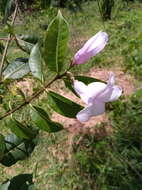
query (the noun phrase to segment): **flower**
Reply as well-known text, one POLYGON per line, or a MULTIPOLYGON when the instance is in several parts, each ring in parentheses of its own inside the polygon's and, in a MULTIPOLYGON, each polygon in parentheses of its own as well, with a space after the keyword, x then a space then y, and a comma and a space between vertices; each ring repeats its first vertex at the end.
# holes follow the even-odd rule
POLYGON ((96 116, 104 113, 105 111, 105 103, 107 102, 111 102, 116 100, 121 96, 122 92, 122 90, 120 86, 114 85, 115 81, 115 78, 113 73, 111 71, 107 84, 102 82, 95 82, 88 84, 90 85, 86 85, 82 82, 77 80, 74 81, 74 88, 76 92, 87 105, 84 109, 79 112, 76 117, 81 122, 85 122, 89 120, 92 116, 96 116))
POLYGON ((99 32, 87 41, 84 45, 75 55, 73 61, 73 65, 76 64, 82 64, 86 62, 92 57, 99 53, 101 51, 102 51, 106 44, 107 44, 108 40, 108 34, 104 32, 101 31, 99 32))

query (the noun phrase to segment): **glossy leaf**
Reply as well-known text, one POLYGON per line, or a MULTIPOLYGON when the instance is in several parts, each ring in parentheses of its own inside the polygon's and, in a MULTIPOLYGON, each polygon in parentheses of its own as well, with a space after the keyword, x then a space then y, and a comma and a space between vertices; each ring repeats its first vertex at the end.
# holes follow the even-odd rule
POLYGON ((18 38, 24 41, 28 42, 32 44, 36 44, 37 43, 39 39, 36 35, 30 34, 23 34, 16 37, 18 37, 18 38))
POLYGON ((23 140, 19 138, 14 134, 11 134, 5 137, 5 141, 6 147, 4 155, 2 160, 0 160, 0 164, 1 163, 4 165, 9 167, 10 166, 16 163, 17 161, 22 160, 23 160, 29 156, 32 152, 36 144, 35 138, 34 140, 23 140))
MULTIPOLYGON (((1 185, 0 186, 0 190, 30 190, 31 187, 34 187, 33 182, 32 180, 33 176, 32 174, 20 174, 7 181, 1 185)), ((35 188, 31 189, 34 190, 34 189, 35 188)))
POLYGON ((4 153, 6 147, 5 146, 4 136, 0 134, 0 161, 3 157, 4 153))
MULTIPOLYGON (((107 83, 103 81, 98 79, 86 76, 75 76, 75 79, 83 82, 87 85, 90 83, 95 82, 102 82, 107 83)), ((66 87, 70 90, 77 96, 78 96, 75 91, 73 87, 72 83, 69 79, 65 78, 64 81, 66 87)))
POLYGON ((50 133, 53 132, 57 132, 63 129, 63 127, 60 123, 54 122, 51 120, 50 119, 47 113, 48 112, 46 112, 42 109, 38 107, 35 107, 35 106, 31 108, 31 117, 33 121, 39 129, 46 131, 50 133))
POLYGON ((14 119, 10 121, 11 125, 11 127, 10 125, 11 130, 14 134, 22 139, 30 139, 35 137, 36 136, 36 132, 32 130, 32 129, 28 127, 23 125, 23 124, 18 121, 14 119))
POLYGON ((10 181, 6 181, 5 183, 1 184, 0 185, 0 190, 8 190, 9 184, 10 186, 10 181))
POLYGON ((17 37, 17 38, 16 42, 19 48, 29 54, 30 54, 31 51, 34 45, 34 44, 27 41, 25 41, 17 37))
POLYGON ((42 60, 40 50, 38 44, 37 44, 32 48, 31 53, 29 59, 29 66, 33 76, 41 81, 43 81, 42 66, 42 60))
POLYGON ((84 76, 75 76, 75 79, 83 82, 87 85, 88 84, 94 82, 102 82, 106 83, 106 82, 92 77, 84 76))
POLYGON ((29 65, 28 63, 28 59, 26 58, 18 58, 16 59, 7 66, 3 73, 4 79, 4 80, 8 78, 11 79, 18 79, 23 77, 29 73, 30 71, 29 65))
POLYGON ((81 110, 84 108, 80 105, 66 98, 65 97, 58 94, 52 91, 49 91, 48 94, 48 103, 51 108, 56 112, 64 116, 71 118, 76 118, 76 114, 81 110))
POLYGON ((66 56, 67 50, 67 45, 69 33, 68 25, 66 21, 63 17, 60 11, 59 11, 57 16, 55 18, 50 24, 46 33, 46 35, 44 43, 44 56, 45 62, 50 70, 54 72, 60 73, 66 70, 67 66, 64 60, 66 56))

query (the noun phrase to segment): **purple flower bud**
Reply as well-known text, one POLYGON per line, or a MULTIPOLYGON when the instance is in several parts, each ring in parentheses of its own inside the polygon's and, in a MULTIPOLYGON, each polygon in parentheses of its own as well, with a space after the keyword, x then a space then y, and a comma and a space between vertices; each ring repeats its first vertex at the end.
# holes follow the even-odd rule
POLYGON ((107 44, 108 40, 108 34, 104 32, 101 31, 99 32, 94 36, 87 41, 84 45, 75 55, 73 60, 73 64, 82 64, 86 62, 92 57, 99 53, 101 51, 102 51, 106 44, 107 44))

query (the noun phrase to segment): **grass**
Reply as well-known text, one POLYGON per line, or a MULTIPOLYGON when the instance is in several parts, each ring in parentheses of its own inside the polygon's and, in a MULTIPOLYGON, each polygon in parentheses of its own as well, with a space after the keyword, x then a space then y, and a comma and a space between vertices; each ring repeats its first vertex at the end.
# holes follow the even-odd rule
MULTIPOLYGON (((142 95, 140 91, 129 97, 125 97, 118 101, 112 104, 108 114, 109 116, 109 123, 114 131, 105 137, 95 134, 85 134, 79 144, 80 134, 74 137, 72 145, 68 144, 68 139, 69 133, 66 131, 62 131, 56 134, 51 134, 40 132, 38 139, 38 143, 34 151, 28 159, 21 161, 9 168, 7 168, 1 165, 0 170, 0 182, 19 174, 20 173, 34 173, 34 179, 38 190, 45 190, 49 189, 54 190, 124 190, 138 190, 142 189, 141 181, 142 165, 142 152, 141 148, 142 132, 141 128, 142 118, 141 120, 142 95)), ((142 14, 141 12, 142 4, 138 3, 130 4, 129 7, 124 7, 114 19, 108 22, 102 23, 97 7, 96 2, 84 3, 83 12, 72 13, 66 10, 62 10, 64 15, 70 24, 71 36, 69 46, 69 60, 74 54, 84 43, 88 39, 100 30, 106 30, 110 37, 109 43, 103 52, 90 60, 88 64, 80 65, 73 70, 74 74, 87 73, 93 66, 100 67, 121 67, 124 71, 132 74, 135 78, 135 82, 139 84, 141 77, 141 68, 142 64, 141 53, 142 52, 141 33, 142 26, 141 21, 142 14)), ((40 13, 33 13, 33 15, 24 15, 24 24, 17 24, 15 29, 18 34, 23 33, 31 33, 36 31, 40 37, 44 35, 46 26, 50 19, 45 11, 40 13)), ((6 96, 5 103, 5 109, 9 109, 7 102, 12 101, 13 96, 6 95, 8 89, 0 88, 2 95, 6 96)), ((12 54, 13 50, 12 46, 9 50, 9 60, 12 60, 18 56, 26 56, 21 51, 17 51, 12 54)), ((1 121, 1 131, 6 135, 10 130, 5 129, 6 121, 1 121)), ((46 97, 44 100, 36 103, 45 106, 48 110, 46 103, 46 97)), ((103 123, 96 127, 105 129, 107 124, 103 123)), ((6 36, 5 30, 1 29, 0 36, 6 36)), ((56 10, 51 10, 50 15, 55 15, 56 10)), ((26 109, 26 115, 26 119, 29 112, 26 109)), ((22 101, 19 97, 18 101, 22 101)), ((15 98, 18 98, 16 93, 15 98)))

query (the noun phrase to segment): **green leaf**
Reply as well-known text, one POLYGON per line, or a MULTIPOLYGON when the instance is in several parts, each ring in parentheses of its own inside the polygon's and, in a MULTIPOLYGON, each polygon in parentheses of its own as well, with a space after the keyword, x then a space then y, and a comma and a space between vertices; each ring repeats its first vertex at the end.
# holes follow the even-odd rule
POLYGON ((31 51, 34 45, 34 44, 27 41, 25 41, 19 38, 15 38, 17 39, 16 42, 19 48, 29 54, 30 54, 31 51))
POLYGON ((4 136, 0 134, 0 161, 3 157, 6 146, 5 145, 4 136))
POLYGON ((33 176, 32 174, 20 174, 17 176, 13 177, 10 181, 9 189, 12 190, 17 190, 15 189, 20 190, 28 190, 31 185, 33 185, 33 184, 32 180, 33 176))
POLYGON ((28 63, 28 59, 26 58, 18 58, 16 59, 11 63, 7 66, 3 73, 4 76, 4 80, 8 79, 6 78, 13 79, 17 79, 21 78, 30 72, 29 64, 28 63))
POLYGON ((8 190, 9 184, 10 186, 10 181, 8 181, 0 185, 0 190, 8 190))
POLYGON ((39 39, 36 35, 30 34, 23 34, 16 37, 18 37, 18 38, 24 41, 28 42, 32 44, 36 44, 37 43, 39 39))
POLYGON ((55 18, 50 24, 47 31, 44 43, 44 56, 45 62, 50 70, 55 72, 60 73, 66 70, 67 68, 66 62, 64 60, 66 56, 67 50, 67 45, 69 33, 68 25, 66 21, 62 16, 61 12, 59 11, 57 16, 55 18))
POLYGON ((50 133, 53 132, 57 132, 63 129, 63 127, 60 123, 54 122, 51 120, 50 119, 47 113, 48 112, 46 112, 42 109, 38 107, 34 107, 36 106, 32 107, 31 108, 31 117, 33 121, 39 129, 46 131, 50 133))
POLYGON ((12 12, 13 13, 15 5, 15 1, 13 0, 8 0, 6 4, 5 11, 4 19, 4 23, 6 23, 9 16, 11 16, 12 12))
POLYGON ((9 167, 10 166, 16 163, 17 161, 22 160, 23 160, 29 156, 32 152, 36 144, 35 138, 34 140, 25 140, 18 138, 15 134, 11 134, 5 137, 5 141, 6 147, 4 155, 2 160, 0 160, 0 164, 1 163, 4 165, 9 167))
POLYGON ((29 66, 34 77, 40 80, 41 81, 43 81, 42 66, 42 60, 40 50, 38 44, 37 44, 32 48, 31 53, 29 59, 29 66))
POLYGON ((86 76, 75 76, 75 79, 83 82, 87 85, 88 84, 94 82, 101 82, 106 83, 106 82, 98 79, 86 76))
POLYGON ((35 137, 36 136, 36 132, 32 130, 32 129, 28 127, 23 125, 23 124, 18 121, 14 119, 10 121, 11 125, 11 127, 10 125, 11 130, 14 134, 22 139, 30 139, 35 137))
POLYGON ((0 40, 0 54, 3 54, 4 48, 5 48, 2 42, 0 40))
POLYGON ((65 97, 58 94, 52 91, 49 91, 48 94, 48 103, 51 108, 56 112, 64 116, 71 118, 76 118, 76 114, 81 110, 84 108, 80 105, 66 98, 65 97))
MULTIPOLYGON (((0 186, 0 190, 25 190, 29 190, 32 185, 34 187, 32 180, 33 176, 32 174, 20 174, 14 177, 8 181, 4 183, 0 186), (2 189, 1 188, 2 185, 2 189)), ((34 188, 32 189, 34 190, 34 188)))
MULTIPOLYGON (((95 78, 84 76, 75 76, 75 79, 85 83, 87 86, 89 83, 96 82, 100 82, 107 83, 103 81, 95 78)), ((77 96, 78 96, 73 87, 72 83, 69 79, 65 78, 64 77, 64 82, 66 87, 70 90, 77 96)))

